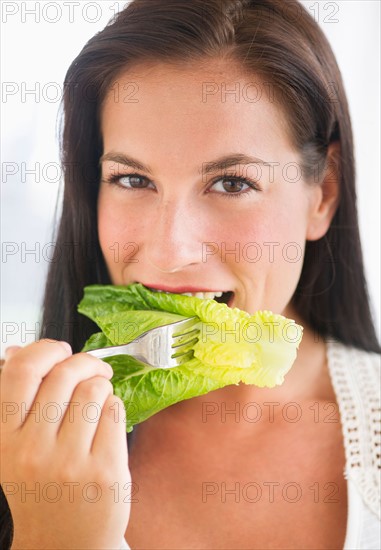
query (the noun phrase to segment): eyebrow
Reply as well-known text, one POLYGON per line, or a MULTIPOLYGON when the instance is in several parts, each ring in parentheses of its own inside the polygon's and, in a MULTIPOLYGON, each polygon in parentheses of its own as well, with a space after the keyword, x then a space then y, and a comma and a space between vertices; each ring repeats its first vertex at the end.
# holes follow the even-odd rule
POLYGON ((233 166, 239 165, 262 164, 266 164, 264 161, 256 157, 252 157, 244 154, 237 153, 221 157, 213 161, 203 163, 202 168, 199 172, 204 174, 208 174, 213 172, 233 166))
MULTIPOLYGON (((207 174, 233 166, 239 165, 260 164, 267 165, 268 163, 256 157, 252 157, 244 154, 237 153, 220 157, 216 160, 203 163, 199 171, 200 174, 207 174)), ((103 155, 100 159, 100 164, 106 161, 110 161, 124 165, 148 173, 152 175, 153 173, 150 167, 145 165, 139 161, 123 153, 115 152, 111 152, 103 155)))
POLYGON ((152 172, 149 166, 146 166, 137 160, 133 158, 122 153, 116 152, 112 152, 104 154, 100 157, 99 165, 106 161, 110 161, 128 166, 135 169, 139 170, 144 171, 152 175, 152 172))

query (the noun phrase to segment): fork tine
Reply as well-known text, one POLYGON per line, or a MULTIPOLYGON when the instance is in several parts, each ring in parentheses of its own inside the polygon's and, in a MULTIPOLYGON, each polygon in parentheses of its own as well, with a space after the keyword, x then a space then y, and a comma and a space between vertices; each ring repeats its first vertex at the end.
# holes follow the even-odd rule
POLYGON ((197 326, 200 322, 197 317, 192 317, 167 325, 161 326, 147 331, 134 340, 126 344, 114 346, 88 351, 87 353, 100 358, 110 357, 116 355, 130 355, 143 362, 150 365, 155 368, 171 368, 179 365, 189 360, 193 357, 193 346, 198 342, 199 327, 197 326))
POLYGON ((172 348, 175 348, 182 345, 182 344, 186 344, 189 340, 195 337, 199 334, 200 330, 198 328, 191 330, 188 332, 172 338, 173 340, 172 348))
POLYGON ((193 358, 194 354, 193 350, 190 351, 186 353, 170 359, 171 363, 173 362, 174 367, 175 366, 179 366, 193 358))
POLYGON ((176 356, 182 355, 192 350, 194 345, 198 342, 198 338, 194 338, 188 342, 187 343, 174 348, 173 349, 174 352, 171 357, 178 357, 176 356))
POLYGON ((197 317, 191 317, 193 318, 186 319, 173 324, 172 331, 172 337, 175 337, 180 336, 185 333, 188 329, 190 329, 195 326, 194 325, 198 323, 199 321, 197 317))

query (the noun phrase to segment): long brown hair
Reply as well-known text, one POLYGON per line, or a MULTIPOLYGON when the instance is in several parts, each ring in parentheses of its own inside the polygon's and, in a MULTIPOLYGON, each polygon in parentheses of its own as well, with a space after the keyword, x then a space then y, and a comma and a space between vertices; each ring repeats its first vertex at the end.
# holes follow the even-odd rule
POLYGON ((340 202, 328 232, 320 240, 307 242, 301 276, 292 301, 301 318, 310 325, 317 335, 334 338, 346 344, 370 351, 380 351, 371 314, 358 227, 352 133, 348 106, 340 72, 329 44, 318 25, 303 7, 296 0, 133 0, 107 27, 88 42, 67 72, 64 97, 64 128, 62 138, 62 160, 65 173, 65 186, 62 216, 57 237, 57 258, 51 267, 46 286, 42 336, 67 339, 78 352, 88 335, 97 328, 75 312, 85 286, 92 283, 110 283, 97 235, 96 207, 100 175, 98 165, 102 150, 99 120, 102 102, 120 72, 142 62, 163 61, 176 64, 228 57, 247 72, 258 75, 275 89, 287 120, 291 139, 302 160, 303 171, 307 178, 326 162, 329 143, 340 141, 340 202), (70 256, 62 254, 63 250, 70 251, 70 256))
POLYGON ((85 285, 96 283, 107 284, 110 280, 98 241, 96 212, 100 176, 99 159, 102 153, 102 138, 100 132, 100 106, 119 73, 143 62, 165 62, 179 65, 224 57, 231 59, 247 73, 258 76, 273 86, 286 118, 293 145, 300 154, 305 175, 310 175, 326 162, 329 143, 340 142, 340 201, 329 230, 323 238, 307 243, 301 276, 292 300, 300 316, 319 336, 330 337, 363 350, 381 353, 372 318, 364 270, 357 215, 352 131, 347 101, 340 72, 330 45, 318 25, 299 2, 290 0, 134 0, 101 31, 86 44, 66 74, 63 106, 62 161, 65 177, 65 186, 61 219, 56 237, 56 254, 48 275, 45 295, 41 336, 68 340, 78 352, 86 339, 97 327, 76 312, 85 285))

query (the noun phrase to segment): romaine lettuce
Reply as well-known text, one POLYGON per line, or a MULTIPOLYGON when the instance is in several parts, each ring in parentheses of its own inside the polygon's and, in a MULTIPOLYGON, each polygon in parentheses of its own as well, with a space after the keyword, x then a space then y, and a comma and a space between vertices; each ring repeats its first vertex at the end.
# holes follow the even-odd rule
POLYGON ((126 343, 152 328, 175 322, 184 318, 197 316, 201 323, 200 339, 194 347, 194 357, 182 365, 171 369, 156 369, 127 355, 120 355, 104 359, 113 367, 114 373, 112 380, 114 391, 125 403, 127 415, 127 431, 130 432, 135 424, 139 423, 165 408, 180 401, 204 394, 227 385, 243 383, 271 387, 282 384, 285 375, 293 364, 302 336, 302 327, 291 320, 269 311, 259 311, 251 316, 245 312, 211 300, 152 291, 140 284, 126 286, 94 285, 86 287, 84 297, 78 307, 78 311, 93 320, 102 331, 91 336, 84 346, 83 351, 126 343))

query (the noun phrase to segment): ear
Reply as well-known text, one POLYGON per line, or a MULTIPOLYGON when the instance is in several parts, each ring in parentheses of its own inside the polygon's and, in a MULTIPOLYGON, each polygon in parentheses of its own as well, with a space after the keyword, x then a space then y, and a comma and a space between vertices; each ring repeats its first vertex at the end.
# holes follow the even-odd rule
POLYGON ((340 143, 336 142, 329 145, 327 159, 327 163, 322 182, 315 185, 311 192, 309 217, 308 221, 306 239, 312 241, 317 240, 324 236, 329 228, 339 203, 340 189, 340 143))

